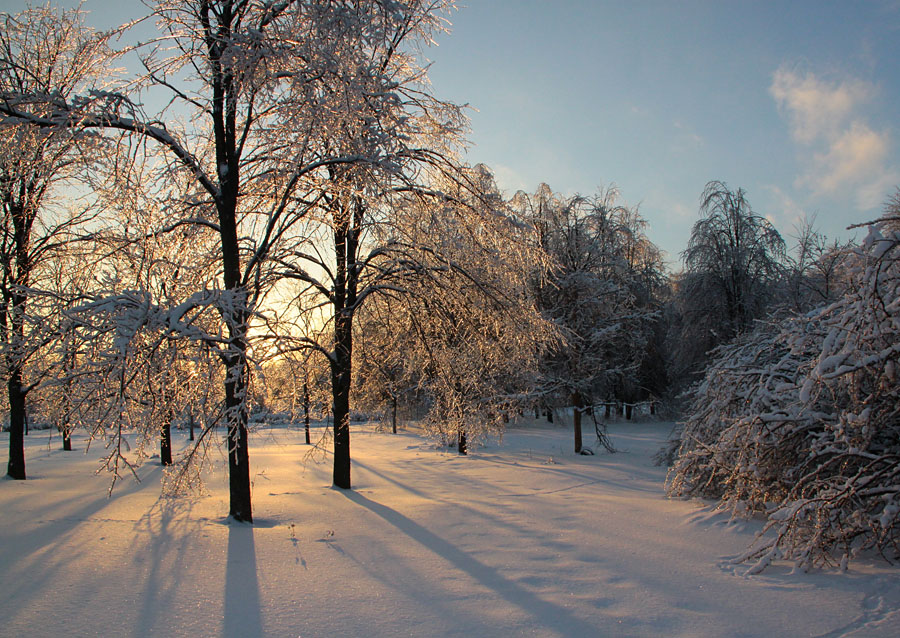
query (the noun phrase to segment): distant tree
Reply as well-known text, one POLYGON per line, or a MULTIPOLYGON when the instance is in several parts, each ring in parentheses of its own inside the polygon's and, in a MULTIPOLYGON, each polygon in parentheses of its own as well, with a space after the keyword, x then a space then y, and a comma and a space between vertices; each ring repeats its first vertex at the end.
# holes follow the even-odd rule
POLYGON ((281 353, 271 361, 264 371, 265 385, 269 404, 277 410, 287 412, 292 422, 302 415, 306 445, 312 444, 310 427, 312 418, 320 419, 330 411, 330 372, 328 363, 316 350, 307 349, 281 353))
POLYGON ((815 228, 814 220, 804 219, 797 229, 796 246, 786 260, 786 282, 789 305, 798 312, 809 310, 834 300, 842 291, 843 282, 840 276, 844 270, 842 266, 849 253, 850 243, 841 244, 836 240, 829 242, 827 238, 815 228))
POLYGON ((683 323, 681 362, 685 372, 694 374, 705 359, 706 351, 733 338, 751 328, 754 320, 763 317, 778 299, 785 258, 785 244, 777 230, 764 218, 754 213, 743 189, 732 190, 722 181, 710 181, 701 195, 700 219, 694 224, 688 246, 682 254, 685 269, 677 284, 678 301, 683 323))
POLYGON ((518 194, 515 205, 533 229, 535 242, 548 257, 548 265, 533 271, 531 292, 544 317, 559 329, 562 339, 543 357, 542 366, 545 393, 549 396, 561 394, 574 413, 575 452, 582 451, 581 419, 595 402, 622 397, 626 387, 638 385, 638 369, 645 355, 654 313, 650 303, 660 267, 659 254, 642 233, 643 223, 637 213, 617 203, 618 193, 611 189, 589 198, 577 195, 567 199, 555 194, 543 184, 533 196, 518 194))
POLYGON ((398 411, 401 404, 415 393, 418 374, 408 364, 409 352, 414 348, 412 327, 398 308, 399 300, 386 295, 372 299, 368 304, 358 323, 357 375, 354 390, 354 397, 361 409, 385 414, 384 421, 389 421, 392 433, 396 434, 398 427, 398 411))

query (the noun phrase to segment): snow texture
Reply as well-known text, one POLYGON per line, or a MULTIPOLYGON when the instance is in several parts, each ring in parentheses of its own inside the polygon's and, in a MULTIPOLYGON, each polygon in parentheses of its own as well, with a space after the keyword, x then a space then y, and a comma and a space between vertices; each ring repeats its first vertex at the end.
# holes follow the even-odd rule
MULTIPOLYGON (((570 429, 519 424, 508 431, 500 444, 489 444, 465 458, 439 448, 414 433, 384 434, 354 424, 354 492, 332 489, 330 462, 302 464, 307 450, 301 429, 262 427, 251 435, 255 525, 229 523, 220 518, 227 509, 227 478, 220 464, 209 477, 208 495, 190 500, 158 499, 162 469, 148 462, 138 470, 143 482, 125 481, 106 499, 107 476, 93 474, 101 450, 84 453, 85 440, 74 436, 76 452, 61 452, 59 439, 37 431, 27 437, 28 481, 0 481, 0 586, 5 593, 0 604, 3 635, 14 636, 330 636, 735 636, 895 637, 900 629, 900 573, 879 559, 857 558, 848 571, 798 571, 776 561, 764 574, 750 577, 730 559, 745 549, 761 525, 756 520, 733 523, 701 501, 667 500, 664 495, 665 470, 653 465, 652 457, 671 431, 671 423, 622 423, 609 426, 618 454, 589 457, 570 454, 570 429)), ((175 446, 187 445, 182 433, 176 433, 175 446)))

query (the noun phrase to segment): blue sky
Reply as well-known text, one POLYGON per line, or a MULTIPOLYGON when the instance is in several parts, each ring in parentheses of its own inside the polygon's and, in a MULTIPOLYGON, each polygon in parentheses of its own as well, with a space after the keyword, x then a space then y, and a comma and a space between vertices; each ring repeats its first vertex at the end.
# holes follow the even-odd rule
POLYGON ((801 217, 816 214, 819 227, 831 237, 849 237, 845 226, 877 217, 886 196, 900 183, 900 146, 897 105, 900 99, 900 2, 645 2, 472 0, 452 17, 453 28, 429 54, 433 64, 430 74, 437 95, 472 105, 469 160, 490 165, 503 189, 533 191, 542 180, 558 191, 589 193, 614 183, 629 204, 638 204, 651 225, 650 236, 676 264, 698 213, 698 198, 707 180, 718 179, 745 189, 756 212, 768 216, 787 238, 801 217))
MULTIPOLYGON (((745 189, 756 212, 769 217, 788 240, 798 219, 815 213, 819 227, 831 237, 848 238, 847 225, 876 218, 886 197, 900 182, 900 1, 714 1, 461 0, 469 3, 451 16, 452 32, 438 36, 438 46, 429 50, 433 88, 438 97, 472 105, 469 161, 489 164, 505 192, 533 191, 541 181, 564 193, 592 193, 600 187, 616 184, 627 204, 638 205, 651 226, 649 233, 676 267, 698 212, 698 198, 706 182, 715 178, 745 189)), ((138 0, 85 0, 93 24, 104 28, 141 12, 138 0)), ((0 0, 0 9, 17 12, 24 2, 0 0)))

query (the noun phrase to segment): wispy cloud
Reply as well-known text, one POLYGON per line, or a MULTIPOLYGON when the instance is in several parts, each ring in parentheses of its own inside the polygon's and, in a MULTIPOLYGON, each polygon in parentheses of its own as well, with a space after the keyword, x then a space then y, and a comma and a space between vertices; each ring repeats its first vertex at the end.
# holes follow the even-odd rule
POLYGON ((783 67, 775 72, 769 91, 780 109, 788 117, 792 138, 803 147, 807 155, 804 171, 796 180, 796 185, 818 196, 850 195, 859 210, 867 210, 877 206, 894 183, 900 182, 900 168, 890 165, 891 141, 888 132, 875 130, 862 115, 861 110, 876 94, 875 86, 855 78, 846 78, 836 81, 824 80, 810 72, 802 73, 783 67))
POLYGON ((676 131, 676 137, 674 147, 676 151, 686 151, 695 150, 704 146, 705 142, 704 138, 699 135, 687 125, 677 119, 672 123, 676 131))
POLYGON ((798 227, 809 215, 802 205, 782 189, 776 185, 770 184, 765 187, 771 195, 775 203, 775 212, 771 213, 766 216, 776 227, 784 229, 785 228, 798 227))
POLYGON ((795 71, 781 67, 775 73, 769 91, 783 111, 787 112, 791 125, 791 133, 796 141, 806 144, 811 144, 823 137, 830 138, 839 133, 841 129, 857 108, 871 99, 873 88, 867 83, 850 78, 837 83, 830 83, 822 80, 811 73, 800 74, 795 71))
POLYGON ((531 188, 535 188, 538 184, 528 185, 523 177, 514 169, 508 166, 500 164, 496 164, 491 166, 496 181, 501 190, 508 194, 512 194, 519 190, 527 191, 531 188))

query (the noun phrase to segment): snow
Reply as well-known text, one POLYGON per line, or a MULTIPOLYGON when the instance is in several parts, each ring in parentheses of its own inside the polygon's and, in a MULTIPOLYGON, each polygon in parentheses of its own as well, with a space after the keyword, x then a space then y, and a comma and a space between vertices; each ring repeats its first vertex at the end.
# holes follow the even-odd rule
MULTIPOLYGON (((757 521, 733 523, 702 501, 667 500, 663 491, 664 470, 650 460, 668 435, 672 424, 615 422, 609 426, 618 454, 587 457, 573 454, 570 428, 525 424, 510 429, 500 443, 475 450, 468 458, 440 449, 414 433, 379 433, 369 426, 352 426, 354 491, 349 493, 330 487, 331 463, 302 462, 308 450, 300 428, 264 428, 252 433, 251 468, 255 526, 229 523, 221 517, 227 512, 227 482, 220 462, 209 478, 208 494, 190 499, 158 499, 162 469, 151 459, 138 471, 143 482, 122 482, 107 500, 108 476, 92 474, 100 453, 62 452, 59 437, 33 431, 27 438, 28 479, 0 481, 0 635, 65 636, 895 636, 900 632, 900 572, 875 557, 853 560, 848 571, 810 571, 808 574, 776 561, 762 575, 746 576, 748 565, 733 565, 761 526, 757 521)), ((75 449, 84 452, 85 441, 75 435, 75 449)), ((175 433, 175 446, 185 444, 183 433, 175 433)))

